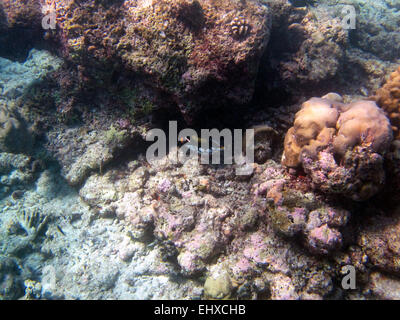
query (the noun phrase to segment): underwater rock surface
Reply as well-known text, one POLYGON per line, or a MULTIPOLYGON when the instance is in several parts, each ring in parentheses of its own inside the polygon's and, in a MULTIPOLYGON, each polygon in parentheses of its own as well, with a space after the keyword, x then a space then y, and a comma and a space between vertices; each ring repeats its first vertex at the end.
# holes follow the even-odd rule
MULTIPOLYGON (((115 72, 122 70, 134 72, 143 77, 143 81, 171 96, 188 120, 201 108, 216 104, 238 103, 242 104, 250 101, 253 93, 259 62, 268 42, 271 21, 269 9, 256 1, 239 2, 226 0, 216 2, 207 0, 191 1, 183 0, 139 1, 134 0, 121 2, 99 3, 91 1, 82 1, 78 4, 73 1, 54 1, 59 31, 51 36, 59 41, 63 56, 78 66, 83 78, 97 78, 102 83, 115 72), (242 21, 237 26, 233 21, 242 21), (207 92, 207 101, 203 98, 207 92)), ((10 16, 19 1, 8 1, 4 11, 10 16)), ((17 14, 14 20, 31 19, 17 14)), ((34 7, 40 1, 30 0, 26 1, 34 7)))
POLYGON ((394 0, 351 0, 357 12, 357 29, 347 30, 342 27, 342 5, 333 0, 324 0, 305 5, 286 0, 262 1, 195 0, 55 1, 56 30, 42 30, 42 5, 37 0, 2 0, 0 12, 0 299, 387 299, 400 299, 399 248, 399 212, 400 143, 398 139, 398 84, 399 46, 397 26, 400 8, 394 0), (165 128, 169 120, 178 120, 179 126, 256 128, 256 156, 252 174, 236 176, 237 165, 200 165, 197 155, 180 164, 167 157, 154 161, 146 160, 146 133, 153 128, 165 128), (341 286, 345 266, 355 267, 357 289, 347 290, 341 286))

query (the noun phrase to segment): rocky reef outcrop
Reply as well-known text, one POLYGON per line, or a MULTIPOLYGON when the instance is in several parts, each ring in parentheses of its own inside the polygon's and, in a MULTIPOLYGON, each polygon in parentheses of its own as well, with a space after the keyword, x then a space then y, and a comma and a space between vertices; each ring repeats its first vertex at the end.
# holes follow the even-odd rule
POLYGON ((6 104, 0 102, 0 151, 3 152, 25 153, 29 153, 32 149, 33 139, 31 134, 28 129, 27 125, 23 119, 8 108, 6 104))
POLYGON ((283 84, 290 87, 296 83, 300 83, 306 86, 332 78, 338 73, 341 68, 341 64, 345 53, 344 49, 348 42, 348 36, 347 31, 342 28, 340 17, 331 15, 319 7, 311 8, 304 6, 297 7, 292 5, 289 1, 283 0, 269 2, 274 13, 272 26, 273 30, 271 41, 269 46, 271 50, 267 53, 267 57, 270 63, 279 64, 275 67, 283 84))
MULTIPOLYGON (((54 10, 57 20, 57 31, 48 30, 49 35, 60 42, 60 52, 77 66, 85 87, 104 84, 110 81, 114 74, 122 71, 134 73, 154 89, 169 95, 171 100, 175 101, 186 118, 190 120, 200 108, 224 106, 249 102, 253 93, 259 62, 268 42, 271 21, 269 9, 256 1, 237 2, 227 1, 190 0, 170 1, 139 1, 133 0, 124 2, 62 1, 54 1, 54 10), (203 98, 207 91, 207 100, 203 98)), ((3 8, 7 15, 19 13, 13 10, 19 1, 7 1, 7 5, 3 8)), ((25 1, 32 6, 38 5, 39 1, 25 1)), ((32 14, 39 11, 31 8, 32 14)))
POLYGON ((366 98, 379 88, 382 78, 398 64, 398 34, 396 27, 399 16, 399 9, 388 1, 372 2, 368 0, 350 1, 339 3, 334 0, 324 0, 312 3, 307 1, 296 2, 285 0, 275 1, 265 1, 271 7, 272 15, 271 37, 265 54, 262 60, 261 69, 265 75, 263 79, 263 88, 268 87, 272 96, 275 91, 284 91, 286 95, 300 95, 307 91, 309 96, 319 96, 328 90, 359 95, 366 98), (350 26, 349 16, 355 14, 353 21, 356 25, 350 26), (374 21, 381 21, 378 26, 374 21), (269 83, 272 77, 274 83, 269 83))
POLYGON ((397 26, 400 20, 400 15, 397 6, 390 0, 378 2, 367 2, 362 0, 358 0, 350 3, 355 6, 355 10, 357 15, 357 29, 351 31, 350 36, 351 42, 356 46, 368 52, 370 52, 384 60, 390 60, 394 61, 399 58, 400 52, 400 47, 399 45, 400 37, 397 26), (379 25, 373 22, 373 21, 380 21, 379 25))
POLYGON ((345 227, 351 216, 348 210, 330 204, 316 195, 307 185, 307 181, 294 181, 289 174, 285 171, 283 167, 271 166, 261 173, 258 178, 261 182, 253 185, 253 191, 256 198, 266 199, 267 203, 267 207, 268 221, 277 233, 287 238, 300 238, 304 246, 311 252, 318 255, 327 255, 341 249, 344 240, 341 232, 345 227))

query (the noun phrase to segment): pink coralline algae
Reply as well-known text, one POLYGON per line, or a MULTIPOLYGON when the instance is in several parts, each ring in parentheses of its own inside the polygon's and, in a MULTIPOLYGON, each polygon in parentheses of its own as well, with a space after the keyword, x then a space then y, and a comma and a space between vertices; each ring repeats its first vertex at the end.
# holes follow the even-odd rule
POLYGON ((244 258, 242 258, 237 262, 233 268, 233 272, 239 274, 248 273, 252 268, 252 266, 248 259, 244 258))
POLYGON ((171 181, 167 179, 164 179, 158 186, 158 190, 161 192, 165 193, 166 192, 170 189, 171 185, 171 181))
POLYGON ((321 204, 323 206, 311 211, 309 209, 296 207, 291 209, 285 206, 279 206, 270 211, 271 218, 276 230, 286 236, 292 237, 296 235, 301 235, 305 245, 312 253, 325 255, 340 249, 342 245, 342 240, 341 228, 347 224, 349 216, 349 212, 345 210, 334 208, 321 204))
POLYGON ((304 170, 312 180, 313 187, 328 193, 338 193, 357 201, 364 201, 376 194, 381 190, 385 182, 384 159, 380 154, 373 152, 369 146, 362 147, 357 145, 353 150, 346 152, 340 164, 338 164, 333 155, 332 149, 329 146, 325 151, 319 152, 318 159, 312 159, 307 155, 303 155, 303 166, 304 170))
POLYGON ((312 190, 305 192, 303 182, 295 180, 295 182, 289 174, 271 174, 272 170, 269 167, 266 171, 260 175, 261 179, 265 177, 270 178, 263 182, 253 186, 253 193, 256 199, 264 198, 267 202, 267 210, 268 222, 278 234, 286 238, 301 238, 305 246, 311 252, 318 255, 327 255, 341 248, 343 242, 343 238, 341 232, 346 225, 350 216, 350 212, 344 209, 336 207, 332 207, 316 197, 312 190))
POLYGON ((252 234, 250 238, 250 245, 246 246, 243 252, 244 257, 257 264, 265 264, 265 260, 263 256, 263 251, 267 250, 267 245, 264 241, 262 234, 252 234))
POLYGON ((311 230, 307 236, 307 244, 311 250, 321 254, 326 254, 333 250, 340 248, 342 243, 342 236, 340 232, 335 229, 330 228, 325 224, 320 227, 311 230))

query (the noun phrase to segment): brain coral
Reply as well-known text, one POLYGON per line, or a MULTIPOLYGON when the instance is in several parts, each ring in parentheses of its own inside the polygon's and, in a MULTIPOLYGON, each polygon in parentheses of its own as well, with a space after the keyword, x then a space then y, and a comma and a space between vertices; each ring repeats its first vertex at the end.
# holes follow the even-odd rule
POLYGON ((321 145, 327 145, 334 130, 339 114, 338 110, 334 107, 334 102, 327 99, 313 98, 303 103, 302 108, 295 116, 294 126, 290 128, 285 138, 285 151, 283 155, 282 163, 287 166, 292 167, 297 167, 300 163, 300 154, 303 149, 306 148, 310 150, 321 145))
POLYGON ((389 121, 382 110, 373 101, 359 101, 348 104, 340 103, 338 95, 330 94, 321 98, 313 98, 303 103, 301 110, 295 116, 294 126, 290 128, 285 138, 285 146, 282 163, 289 167, 297 167, 301 165, 312 180, 314 187, 326 192, 343 194, 355 200, 365 200, 378 192, 384 183, 385 177, 383 166, 383 155, 389 148, 393 135, 389 121))
POLYGON ((372 97, 378 104, 381 107, 386 111, 389 117, 392 124, 392 128, 394 132, 395 139, 400 139, 400 66, 398 69, 392 73, 387 81, 383 87, 377 90, 376 95, 372 97))

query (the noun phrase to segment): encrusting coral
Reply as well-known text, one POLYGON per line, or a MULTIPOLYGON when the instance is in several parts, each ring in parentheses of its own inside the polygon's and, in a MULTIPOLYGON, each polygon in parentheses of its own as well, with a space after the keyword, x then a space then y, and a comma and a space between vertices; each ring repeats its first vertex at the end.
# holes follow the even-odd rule
POLYGON ((289 167, 297 167, 301 165, 312 180, 313 187, 329 193, 336 193, 343 194, 357 201, 366 200, 378 192, 384 183, 385 175, 383 168, 383 156, 389 148, 393 135, 389 121, 382 110, 373 101, 360 101, 348 104, 341 103, 338 95, 330 94, 321 98, 313 98, 303 103, 301 110, 295 116, 294 126, 289 129, 285 138, 285 148, 281 163, 289 167))
POLYGON ((400 139, 400 66, 389 76, 389 78, 382 88, 378 89, 375 96, 372 97, 377 103, 380 107, 386 111, 390 119, 394 133, 395 139, 400 139))

